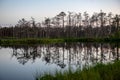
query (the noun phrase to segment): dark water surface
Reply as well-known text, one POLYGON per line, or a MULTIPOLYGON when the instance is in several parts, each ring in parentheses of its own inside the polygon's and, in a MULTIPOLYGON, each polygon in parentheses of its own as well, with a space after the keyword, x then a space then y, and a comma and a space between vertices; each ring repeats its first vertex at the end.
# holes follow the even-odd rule
POLYGON ((119 45, 118 43, 114 44, 104 43, 67 43, 63 43, 59 44, 53 44, 43 45, 25 46, 0 46, 0 80, 34 80, 36 76, 41 74, 41 75, 45 72, 50 72, 48 73, 54 74, 56 70, 60 71, 64 71, 68 69, 69 69, 69 67, 76 71, 77 68, 81 68, 81 69, 85 66, 93 65, 99 62, 102 63, 113 62, 114 60, 118 60, 120 59, 119 54, 120 56, 120 50, 119 45))

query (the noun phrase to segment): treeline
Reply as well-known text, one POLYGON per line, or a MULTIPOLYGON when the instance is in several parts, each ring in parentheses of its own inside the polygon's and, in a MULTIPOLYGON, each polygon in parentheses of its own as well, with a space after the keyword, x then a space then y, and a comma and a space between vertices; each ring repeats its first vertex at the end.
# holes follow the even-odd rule
POLYGON ((115 15, 110 12, 111 13, 104 13, 102 10, 98 13, 94 13, 94 14, 90 16, 87 12, 81 13, 68 12, 67 14, 64 12, 59 13, 59 14, 52 18, 45 18, 45 20, 44 21, 40 23, 36 23, 36 22, 34 18, 30 18, 32 19, 28 21, 24 19, 24 18, 18 21, 18 24, 14 25, 16 26, 4 27, 0 27, 0 37, 3 38, 104 38, 102 37, 106 38, 106 37, 108 38, 112 36, 115 36, 114 34, 118 35, 115 37, 120 37, 119 33, 120 23, 120 15, 115 15))

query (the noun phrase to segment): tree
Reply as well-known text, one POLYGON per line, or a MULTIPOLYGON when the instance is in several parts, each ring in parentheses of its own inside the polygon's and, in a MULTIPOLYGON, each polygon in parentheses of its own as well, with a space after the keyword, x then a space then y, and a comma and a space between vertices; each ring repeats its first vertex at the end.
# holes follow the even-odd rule
POLYGON ((104 21, 106 13, 102 12, 102 10, 100 10, 100 13, 98 15, 100 20, 101 26, 102 28, 104 25, 105 21, 104 21))
POLYGON ((47 27, 50 27, 50 20, 51 22, 50 18, 46 18, 45 21, 45 25, 47 25, 47 27))
POLYGON ((32 21, 32 26, 35 27, 36 27, 35 20, 33 17, 31 17, 32 21))
POLYGON ((109 30, 109 34, 111 34, 112 29, 111 31, 112 27, 112 12, 108 13, 108 17, 107 15, 108 19, 108 24, 110 29, 109 30))
POLYGON ((64 27, 64 18, 66 15, 66 13, 65 12, 60 12, 62 13, 59 13, 58 17, 59 15, 62 19, 63 21, 63 29, 64 27))
POLYGON ((94 13, 90 19, 90 25, 93 27, 98 27, 98 14, 96 13, 94 13))
POLYGON ((114 17, 114 21, 118 31, 119 31, 119 27, 120 17, 119 15, 117 15, 114 17))
POLYGON ((100 10, 100 13, 98 15, 100 22, 100 28, 101 26, 100 31, 100 36, 103 37, 105 32, 104 25, 105 27, 106 17, 105 19, 106 13, 102 12, 102 10, 100 10))
POLYGON ((88 27, 89 23, 89 16, 87 12, 83 12, 85 13, 83 14, 85 18, 83 21, 84 22, 84 26, 87 27, 88 27))
POLYGON ((77 16, 78 22, 78 26, 81 26, 82 21, 82 17, 80 12, 77 16))
POLYGON ((68 16, 68 26, 71 26, 71 14, 73 13, 68 11, 69 15, 68 16))

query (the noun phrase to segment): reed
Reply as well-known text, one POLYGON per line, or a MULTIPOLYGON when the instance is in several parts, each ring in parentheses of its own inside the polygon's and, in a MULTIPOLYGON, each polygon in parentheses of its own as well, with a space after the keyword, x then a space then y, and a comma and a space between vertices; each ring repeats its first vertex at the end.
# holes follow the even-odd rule
POLYGON ((120 61, 116 61, 112 64, 113 63, 103 64, 99 63, 96 65, 92 67, 85 68, 82 70, 79 69, 74 72, 71 71, 73 70, 65 71, 64 73, 58 72, 57 71, 55 75, 47 74, 47 72, 44 76, 40 77, 37 77, 36 80, 120 80, 120 76, 119 78, 120 74, 120 61))

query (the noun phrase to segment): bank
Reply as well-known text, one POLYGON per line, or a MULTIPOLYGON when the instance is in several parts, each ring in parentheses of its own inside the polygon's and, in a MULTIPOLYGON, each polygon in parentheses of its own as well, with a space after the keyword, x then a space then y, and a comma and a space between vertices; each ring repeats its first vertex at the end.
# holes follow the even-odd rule
POLYGON ((120 42, 120 38, 55 38, 57 39, 53 38, 54 39, 50 38, 26 38, 18 39, 14 38, 16 39, 12 38, 14 39, 8 39, 10 38, 4 39, 5 38, 2 39, 1 37, 0 41, 0 45, 17 45, 15 44, 19 45, 26 44, 26 45, 33 44, 42 44, 57 43, 72 42, 99 42, 99 43, 103 42, 107 42, 111 43, 116 42, 116 43, 120 42))
POLYGON ((120 61, 116 61, 113 63, 109 63, 105 64, 99 63, 97 65, 90 67, 85 68, 82 70, 79 69, 74 72, 70 71, 72 70, 66 71, 64 73, 58 72, 57 71, 55 75, 47 74, 47 73, 43 76, 39 76, 35 79, 38 80, 120 80, 120 61))

